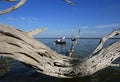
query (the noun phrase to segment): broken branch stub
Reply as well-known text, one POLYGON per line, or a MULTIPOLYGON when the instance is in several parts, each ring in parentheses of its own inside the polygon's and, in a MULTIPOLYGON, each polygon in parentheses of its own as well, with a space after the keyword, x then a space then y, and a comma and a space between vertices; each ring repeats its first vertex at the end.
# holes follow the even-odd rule
POLYGON ((44 27, 45 28, 41 28, 33 30, 29 32, 28 31, 28 35, 32 37, 32 36, 45 31, 46 30, 48 29, 44 27))

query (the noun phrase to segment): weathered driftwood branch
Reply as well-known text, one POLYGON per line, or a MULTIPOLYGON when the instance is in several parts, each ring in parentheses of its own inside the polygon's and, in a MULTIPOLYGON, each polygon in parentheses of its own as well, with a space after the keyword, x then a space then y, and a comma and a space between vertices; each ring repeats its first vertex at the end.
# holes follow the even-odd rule
POLYGON ((76 4, 70 0, 63 0, 66 2, 71 5, 72 5, 76 4))
MULTIPOLYGON (((0 10, 0 15, 3 14, 10 12, 18 8, 23 5, 26 1, 27 0, 20 0, 20 2, 14 6, 11 7, 5 10, 0 10)), ((9 0, 7 1, 12 1, 10 0, 9 0)))
POLYGON ((36 29, 32 31, 28 32, 28 35, 32 37, 32 36, 45 31, 46 30, 48 29, 46 28, 38 28, 40 29, 36 29))
MULTIPOLYGON (((95 55, 86 59, 81 59, 68 57, 57 54, 57 53, 49 48, 43 44, 37 41, 28 35, 29 34, 22 31, 18 30, 17 29, 2 25, 0 25, 0 55, 5 57, 10 57, 17 60, 29 65, 30 65, 34 68, 39 72, 44 74, 56 77, 64 78, 68 78, 81 77, 90 75, 94 73, 111 65, 113 61, 119 57, 120 57, 120 41, 116 42, 113 44, 105 48, 100 51, 95 55)), ((119 31, 118 29, 117 31, 119 31)))
POLYGON ((116 67, 120 67, 120 64, 112 64, 109 66, 116 67))
POLYGON ((1 0, 3 1, 12 2, 16 2, 16 0, 1 0))
POLYGON ((71 37, 72 44, 69 51, 68 50, 68 55, 69 57, 73 56, 74 49, 77 43, 78 38, 79 40, 80 34, 80 28, 78 34, 75 36, 74 37, 75 28, 72 33, 72 39, 71 37))
POLYGON ((116 29, 118 30, 115 30, 109 34, 103 37, 100 41, 98 46, 97 47, 90 56, 96 55, 94 54, 97 53, 102 49, 104 44, 106 41, 107 40, 110 38, 114 36, 116 36, 120 34, 120 29, 116 29))

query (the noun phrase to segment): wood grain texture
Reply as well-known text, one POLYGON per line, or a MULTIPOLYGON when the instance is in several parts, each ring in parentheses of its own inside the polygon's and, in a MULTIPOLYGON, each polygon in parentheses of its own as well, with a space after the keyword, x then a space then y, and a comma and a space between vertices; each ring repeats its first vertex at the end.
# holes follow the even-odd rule
MULTIPOLYGON (((94 74, 94 73, 107 67, 113 65, 112 62, 116 59, 120 57, 120 41, 118 41, 103 49, 101 49, 95 53, 91 56, 84 59, 79 58, 75 58, 64 56, 61 55, 50 49, 50 48, 39 42, 30 36, 29 35, 29 34, 20 30, 4 25, 0 25, 0 55, 5 57, 9 57, 22 62, 31 66, 34 68, 39 72, 47 75, 56 77, 61 78, 71 78, 88 76, 94 74)), ((119 29, 117 29, 108 35, 108 37, 114 35, 114 32, 117 33, 115 32, 119 33, 120 31, 119 29)))

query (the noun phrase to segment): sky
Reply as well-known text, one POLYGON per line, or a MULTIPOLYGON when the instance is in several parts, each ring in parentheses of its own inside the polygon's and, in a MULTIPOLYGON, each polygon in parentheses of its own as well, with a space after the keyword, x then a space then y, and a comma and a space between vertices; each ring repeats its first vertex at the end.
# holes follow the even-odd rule
MULTIPOLYGON (((38 34, 33 37, 41 38, 62 37, 64 36, 69 37, 70 38, 74 28, 76 30, 74 34, 75 35, 77 34, 79 29, 81 30, 80 37, 92 38, 101 37, 111 32, 111 31, 120 27, 120 0, 70 0, 72 1, 76 4, 72 5, 71 5, 63 0, 27 0, 27 2, 22 6, 16 10, 6 14, 2 15, 0 15, 0 24, 5 24, 22 30, 26 32, 39 28, 44 27, 48 28, 47 29, 46 31, 38 34)), ((17 3, 15 2, 11 2, 13 3, 0 1, 0 10, 6 9, 7 8, 17 3)))

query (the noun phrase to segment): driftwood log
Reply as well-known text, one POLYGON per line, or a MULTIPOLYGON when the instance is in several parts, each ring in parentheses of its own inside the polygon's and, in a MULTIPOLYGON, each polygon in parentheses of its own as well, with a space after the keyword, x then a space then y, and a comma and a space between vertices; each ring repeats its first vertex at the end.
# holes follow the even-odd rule
POLYGON ((71 37, 72 44, 70 48, 70 50, 69 50, 67 55, 70 57, 71 57, 74 55, 73 51, 74 53, 74 49, 77 43, 77 41, 80 36, 80 28, 78 34, 75 36, 74 37, 75 28, 72 33, 72 39, 71 37))
POLYGON ((101 46, 104 44, 105 40, 115 35, 117 35, 120 33, 120 29, 118 29, 114 31, 108 35, 102 38, 98 46, 92 54, 88 57, 83 59, 79 58, 75 58, 63 56, 50 49, 50 48, 39 42, 33 38, 27 33, 22 31, 8 26, 2 25, 0 25, 0 55, 5 57, 9 57, 24 63, 33 67, 37 71, 44 74, 51 76, 62 78, 71 78, 87 76, 91 75, 98 71, 103 69, 109 66, 119 66, 119 64, 113 64, 113 61, 118 58, 120 57, 120 41, 118 41, 103 49, 102 48, 101 46))
MULTIPOLYGON (((0 10, 0 15, 5 14, 17 9, 18 8, 23 5, 26 1, 27 0, 19 0, 21 1, 17 4, 9 8, 4 10, 0 10)), ((15 0, 7 0, 5 1, 12 2, 17 1, 15 0)))

